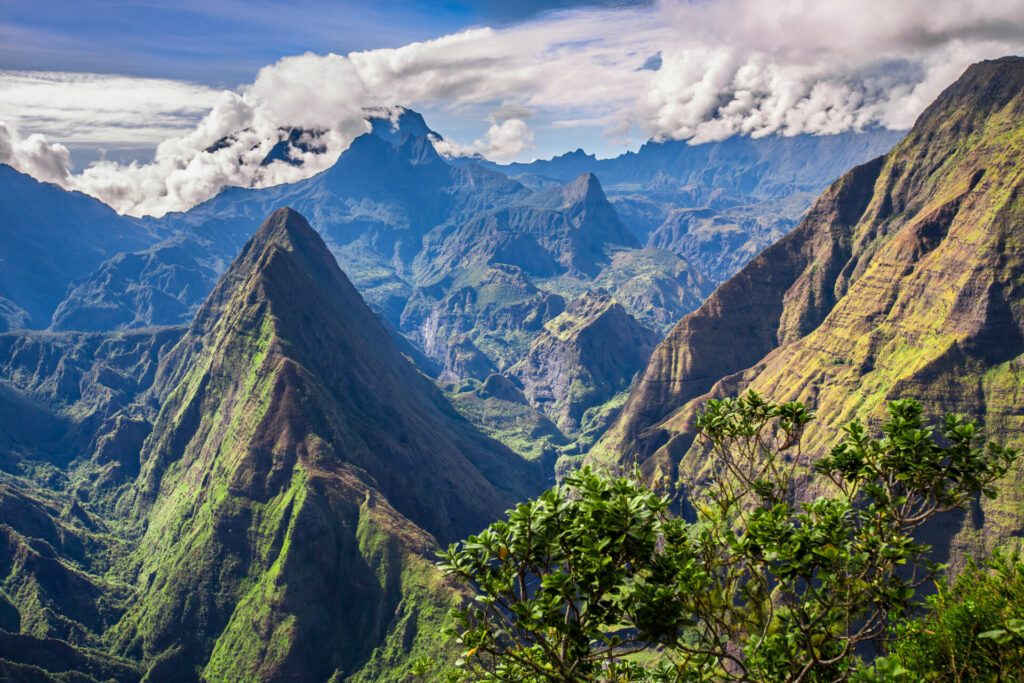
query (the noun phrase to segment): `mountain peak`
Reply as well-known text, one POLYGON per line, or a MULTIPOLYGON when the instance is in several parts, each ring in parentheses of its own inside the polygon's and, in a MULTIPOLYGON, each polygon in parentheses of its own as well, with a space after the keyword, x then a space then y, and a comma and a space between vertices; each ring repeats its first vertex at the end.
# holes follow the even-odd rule
MULTIPOLYGON (((481 528, 514 502, 541 488, 540 469, 480 434, 456 413, 437 388, 402 356, 383 325, 352 286, 317 233, 297 212, 283 207, 265 221, 221 279, 189 331, 162 361, 157 386, 163 405, 141 456, 142 470, 135 494, 136 511, 150 520, 138 551, 149 580, 122 622, 136 645, 157 652, 168 643, 181 642, 172 655, 181 671, 204 666, 211 679, 240 674, 247 679, 327 680, 334 671, 357 671, 394 627, 382 621, 368 631, 366 615, 393 614, 407 636, 405 602, 422 580, 441 582, 432 563, 435 548, 481 528), (259 646, 267 636, 254 627, 249 605, 256 594, 268 623, 290 624, 273 652, 259 646), (380 589, 376 579, 401 566, 402 579, 380 589), (323 633, 338 634, 337 646, 323 647, 323 633), (159 618, 168 611, 180 617, 180 622, 159 618), (193 627, 182 637, 179 622, 193 627)), ((438 626, 424 621, 414 626, 429 634, 438 626)))
POLYGON ((192 326, 193 332, 203 334, 213 331, 243 290, 247 299, 257 298, 263 301, 277 297, 285 297, 292 301, 291 308, 301 307, 308 297, 295 297, 289 294, 298 288, 327 283, 333 292, 342 291, 351 304, 362 304, 361 297, 338 267, 334 257, 320 236, 299 213, 288 206, 276 210, 266 219, 222 277, 194 319, 192 326))
POLYGON ((577 178, 563 188, 563 197, 565 206, 580 203, 606 202, 607 198, 596 176, 590 172, 583 172, 577 178))
POLYGON ((400 106, 384 107, 369 110, 367 119, 371 126, 371 134, 383 139, 392 144, 400 144, 404 136, 409 135, 416 137, 440 136, 429 128, 420 113, 400 106))
POLYGON ((278 243, 291 249, 297 244, 308 244, 311 239, 317 241, 326 249, 320 237, 299 213, 290 207, 282 207, 270 214, 253 236, 252 240, 254 244, 265 245, 271 243, 278 243))
POLYGON ((934 102, 925 109, 915 124, 915 129, 950 128, 982 120, 1014 101, 1024 89, 1024 56, 1006 56, 996 59, 983 61, 970 65, 955 82, 944 90, 934 102))

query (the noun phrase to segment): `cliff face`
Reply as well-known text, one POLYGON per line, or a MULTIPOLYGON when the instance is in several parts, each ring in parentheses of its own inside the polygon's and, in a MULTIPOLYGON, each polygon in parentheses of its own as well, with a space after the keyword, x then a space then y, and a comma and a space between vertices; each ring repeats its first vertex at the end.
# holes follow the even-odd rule
POLYGON ((366 671, 385 652, 396 658, 392 678, 402 677, 402 657, 430 646, 452 594, 431 564, 436 545, 478 530, 518 499, 540 488, 539 469, 474 431, 398 351, 384 328, 342 273, 322 240, 298 214, 286 209, 273 213, 229 268, 182 339, 163 361, 151 394, 162 405, 142 452, 139 480, 119 506, 122 513, 146 522, 133 559, 138 577, 137 596, 113 631, 117 649, 124 655, 151 663, 154 672, 195 672, 211 678, 240 675, 270 680, 293 677, 314 680, 366 671))
POLYGON ((526 398, 540 409, 566 433, 579 430, 586 409, 602 404, 628 388, 634 376, 643 366, 657 342, 656 334, 636 321, 626 310, 605 291, 587 294, 572 302, 562 314, 548 322, 532 344, 524 360, 512 368, 511 372, 523 386, 526 398))
MULTIPOLYGON (((1020 407, 1024 391, 1024 200, 1024 58, 1007 58, 974 65, 924 112, 909 135, 886 156, 850 171, 826 192, 795 231, 764 252, 679 323, 657 349, 617 423, 591 453, 591 459, 606 461, 639 458, 652 476, 666 484, 677 479, 680 467, 691 471, 704 467, 699 450, 692 448, 692 417, 706 398, 754 389, 777 401, 803 400, 817 409, 818 418, 807 438, 811 453, 823 451, 844 421, 879 415, 887 399, 904 396, 921 398, 932 412, 952 411, 975 416, 984 421, 992 435, 1018 438, 1024 428, 1020 407)), ((981 502, 960 528, 942 530, 938 536, 954 537, 953 555, 969 543, 992 543, 1022 530, 1024 504, 1019 473, 1005 481, 999 500, 981 502), (984 520, 986 532, 984 540, 972 530, 984 520)))

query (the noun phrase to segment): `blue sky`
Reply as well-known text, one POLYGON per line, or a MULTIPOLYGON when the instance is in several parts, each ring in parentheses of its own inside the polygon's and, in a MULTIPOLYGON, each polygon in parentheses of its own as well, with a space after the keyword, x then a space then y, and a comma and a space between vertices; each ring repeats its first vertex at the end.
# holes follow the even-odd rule
POLYGON ((417 0, 381 0, 370 2, 315 0, 154 0, 146 3, 123 0, 0 0, 0 69, 93 72, 180 79, 221 87, 232 87, 251 81, 258 69, 283 57, 307 52, 340 53, 399 46, 480 25, 503 25, 524 21, 545 11, 590 6, 621 6, 643 2, 555 2, 482 0, 454 2, 424 2, 417 0))
POLYGON ((497 0, 338 2, 323 0, 156 0, 144 3, 121 0, 0 0, 0 160, 36 177, 90 194, 129 214, 153 214, 186 209, 230 185, 260 186, 294 181, 325 169, 366 127, 366 111, 403 105, 419 111, 446 140, 434 143, 444 155, 479 155, 501 162, 546 158, 580 148, 603 157, 618 155, 652 139, 704 144, 737 135, 828 135, 876 126, 906 130, 923 109, 973 61, 1024 52, 1024 0, 698 0, 503 2, 497 0), (298 165, 261 166, 262 155, 293 127, 320 130, 326 151, 298 165), (237 142, 210 152, 211 144, 230 135, 237 142))

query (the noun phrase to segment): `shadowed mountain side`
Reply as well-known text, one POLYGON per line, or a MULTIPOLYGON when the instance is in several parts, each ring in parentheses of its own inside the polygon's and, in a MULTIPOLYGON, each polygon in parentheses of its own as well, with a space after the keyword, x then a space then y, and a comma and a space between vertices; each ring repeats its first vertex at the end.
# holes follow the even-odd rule
POLYGON ((140 249, 158 240, 158 236, 136 220, 120 216, 102 202, 77 192, 69 192, 49 183, 42 183, 0 163, 0 331, 45 328, 72 282, 86 276, 118 252, 140 249))

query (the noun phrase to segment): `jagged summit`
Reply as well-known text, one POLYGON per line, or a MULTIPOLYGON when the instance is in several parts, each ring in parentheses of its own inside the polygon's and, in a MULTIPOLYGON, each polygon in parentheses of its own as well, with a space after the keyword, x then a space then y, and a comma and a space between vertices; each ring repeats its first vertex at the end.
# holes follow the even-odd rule
POLYGON ((423 137, 439 137, 441 136, 429 128, 421 114, 401 106, 387 108, 381 108, 368 110, 368 120, 371 125, 371 134, 383 139, 392 144, 399 144, 404 136, 423 137))

